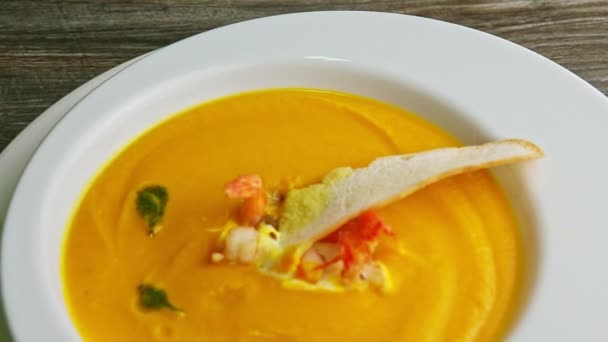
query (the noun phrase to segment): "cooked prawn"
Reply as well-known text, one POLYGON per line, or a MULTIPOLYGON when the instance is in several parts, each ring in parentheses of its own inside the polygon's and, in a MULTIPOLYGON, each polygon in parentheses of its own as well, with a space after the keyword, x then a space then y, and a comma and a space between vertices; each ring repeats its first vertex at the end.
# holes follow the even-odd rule
POLYGON ((226 237, 224 254, 226 259, 230 261, 235 261, 248 264, 254 262, 256 257, 258 246, 258 233, 253 227, 236 227, 231 230, 226 237))
POLYGON ((322 240, 323 242, 337 244, 342 251, 336 256, 321 267, 325 267, 337 261, 342 261, 344 266, 342 273, 343 277, 351 279, 360 274, 363 267, 373 262, 372 256, 379 239, 383 234, 391 236, 394 234, 390 227, 373 211, 366 211, 348 222, 322 240))
POLYGON ((255 227, 261 220, 264 216, 267 203, 267 194, 261 177, 256 174, 250 174, 237 177, 225 186, 225 193, 228 198, 245 200, 239 210, 237 217, 237 222, 242 225, 255 227))

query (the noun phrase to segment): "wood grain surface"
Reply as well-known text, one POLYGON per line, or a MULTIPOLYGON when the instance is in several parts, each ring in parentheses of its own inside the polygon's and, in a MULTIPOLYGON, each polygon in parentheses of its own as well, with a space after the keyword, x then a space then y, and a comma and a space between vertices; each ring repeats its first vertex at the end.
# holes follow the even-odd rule
POLYGON ((132 58, 194 34, 231 23, 264 16, 293 12, 321 10, 367 10, 403 13, 439 19, 486 31, 527 47, 559 63, 579 75, 604 93, 608 95, 608 0, 453 0, 421 0, 417 1, 393 0, 337 0, 331 1, 309 0, 238 0, 194 1, 190 0, 148 1, 44 1, 0 0, 0 152, 27 125, 49 106, 81 84, 110 68, 132 58))

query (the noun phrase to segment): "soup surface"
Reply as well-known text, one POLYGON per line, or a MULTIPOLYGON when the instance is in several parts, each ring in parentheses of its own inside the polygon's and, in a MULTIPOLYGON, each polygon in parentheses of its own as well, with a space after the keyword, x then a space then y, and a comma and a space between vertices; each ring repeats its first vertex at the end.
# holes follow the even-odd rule
POLYGON ((521 281, 521 248, 517 225, 501 189, 487 172, 477 172, 449 178, 379 210, 378 214, 394 229, 399 250, 378 248, 377 257, 385 263, 392 275, 396 292, 388 294, 355 290, 338 293, 285 288, 277 279, 260 274, 254 267, 210 263, 210 258, 221 227, 228 219, 236 203, 224 197, 223 186, 237 174, 259 173, 269 185, 295 179, 302 185, 320 181, 327 172, 339 166, 363 167, 379 156, 411 152, 459 144, 445 132, 411 113, 376 101, 347 94, 301 89, 279 89, 236 95, 194 107, 146 132, 120 153, 98 174, 77 206, 65 240, 63 270, 65 297, 73 320, 84 341, 419 341, 494 340, 502 336, 516 306, 518 285, 521 281), (169 194, 162 230, 152 239, 134 205, 137 191, 148 184, 164 184, 169 194), (147 311, 140 308, 137 288, 143 284, 154 284, 165 290, 172 303, 186 312, 182 315, 170 310, 147 311))

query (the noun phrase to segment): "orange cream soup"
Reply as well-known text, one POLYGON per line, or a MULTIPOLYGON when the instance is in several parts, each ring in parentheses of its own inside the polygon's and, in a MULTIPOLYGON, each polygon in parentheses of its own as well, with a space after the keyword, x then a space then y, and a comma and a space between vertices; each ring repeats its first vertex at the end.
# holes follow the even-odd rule
POLYGON ((207 103, 188 110, 145 133, 110 162, 93 181, 75 210, 65 241, 63 264, 65 295, 73 321, 85 341, 421 341, 494 340, 502 336, 516 304, 516 294, 521 275, 521 250, 518 229, 510 208, 500 188, 487 172, 477 172, 445 180, 378 211, 395 232, 403 253, 381 247, 376 256, 388 265, 396 286, 395 294, 381 294, 373 291, 333 293, 286 289, 276 279, 261 275, 252 267, 209 263, 209 257, 219 233, 217 229, 226 222, 235 203, 224 198, 223 184, 241 173, 259 173, 268 184, 277 184, 287 177, 300 177, 303 185, 319 181, 325 173, 339 166, 363 167, 376 157, 458 144, 450 135, 415 115, 377 101, 341 93, 295 89, 281 89, 242 94, 207 103), (148 184, 162 184, 168 188, 169 200, 160 234, 149 239, 145 225, 135 210, 136 191, 148 184), (149 283, 165 289, 172 303, 186 311, 185 317, 168 310, 144 312, 139 309, 136 289, 140 283, 149 283))

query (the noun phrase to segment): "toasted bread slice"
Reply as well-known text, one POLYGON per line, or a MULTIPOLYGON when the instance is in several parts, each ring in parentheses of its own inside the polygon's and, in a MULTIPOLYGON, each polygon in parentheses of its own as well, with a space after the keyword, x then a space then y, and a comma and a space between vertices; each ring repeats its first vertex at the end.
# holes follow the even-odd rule
POLYGON ((543 151, 533 143, 523 140, 504 140, 475 146, 443 148, 417 153, 384 157, 376 159, 367 167, 354 169, 351 174, 339 180, 327 184, 328 193, 321 209, 314 207, 313 219, 299 224, 281 224, 279 242, 282 247, 288 247, 307 242, 312 242, 325 236, 335 230, 342 224, 366 210, 384 205, 402 198, 434 182, 460 173, 543 157, 543 151))

